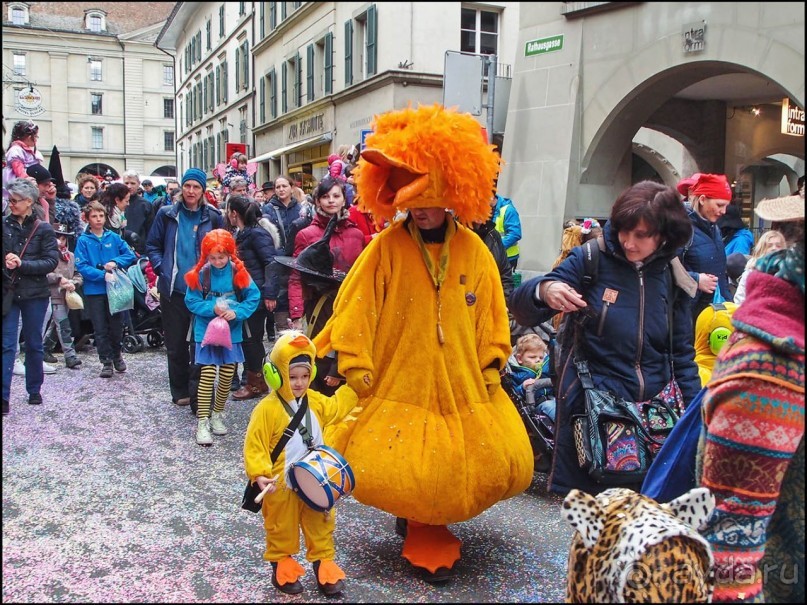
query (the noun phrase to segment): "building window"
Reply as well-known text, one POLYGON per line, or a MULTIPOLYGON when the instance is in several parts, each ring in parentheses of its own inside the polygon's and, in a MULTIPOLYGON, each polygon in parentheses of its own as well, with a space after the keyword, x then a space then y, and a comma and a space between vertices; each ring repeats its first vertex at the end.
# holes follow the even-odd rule
POLYGON ((164 118, 170 119, 174 119, 174 99, 164 99, 164 118))
POLYGON ((13 25, 24 25, 28 24, 28 11, 27 7, 13 6, 10 10, 10 19, 13 25))
POLYGON ((91 115, 102 115, 102 101, 103 95, 100 93, 91 93, 91 115))
POLYGON ((480 54, 485 55, 498 54, 498 24, 499 16, 497 12, 471 8, 461 8, 461 39, 460 48, 461 52, 480 54))
POLYGON ((356 16, 354 20, 346 22, 345 40, 346 46, 346 85, 352 83, 355 75, 359 81, 376 74, 377 70, 377 6, 373 4, 363 13, 356 16), (357 71, 353 71, 355 66, 359 67, 357 71), (348 74, 351 82, 347 81, 348 74))
POLYGON ((239 2, 239 16, 242 16, 246 14, 246 2, 241 1, 243 2, 239 2))
POLYGON ((272 31, 277 27, 277 2, 269 2, 269 26, 272 31))
POLYGON ((212 47, 212 20, 207 18, 206 25, 206 47, 207 51, 210 51, 212 47))
POLYGON ((13 65, 14 75, 21 76, 26 76, 26 55, 22 53, 13 53, 13 65))
POLYGON ((273 67, 269 73, 268 77, 269 87, 269 109, 270 117, 273 119, 277 118, 278 113, 277 110, 277 77, 275 69, 273 67))
POLYGON ((102 81, 102 61, 95 59, 89 59, 90 73, 90 81, 102 81))
POLYGON ((352 20, 347 20, 345 24, 345 85, 348 86, 352 85, 353 81, 353 24, 352 20))
POLYGON ((306 98, 307 102, 312 102, 315 98, 315 45, 311 44, 307 46, 306 77, 306 98))
POLYGON ((223 3, 219 8, 219 38, 224 37, 225 33, 225 7, 223 3))
POLYGON ((249 86, 249 56, 248 41, 245 40, 238 49, 241 55, 241 87, 246 90, 249 86))
POLYGON ((169 86, 174 87, 174 66, 169 64, 163 64, 163 84, 169 86))
POLYGON ((245 144, 248 142, 246 140, 248 128, 247 121, 247 107, 239 108, 239 125, 240 143, 245 144))
POLYGON ((99 127, 91 127, 91 141, 92 149, 98 150, 103 148, 103 128, 99 127))
POLYGON ((90 31, 96 33, 100 33, 106 31, 105 21, 105 17, 104 13, 96 11, 88 11, 85 15, 85 28, 90 31))
POLYGON ((333 61, 333 33, 328 32, 324 40, 324 55, 323 59, 324 67, 324 94, 328 95, 333 93, 334 66, 333 61))
POLYGON ((164 151, 169 152, 173 152, 175 149, 175 133, 172 131, 164 131, 164 151))

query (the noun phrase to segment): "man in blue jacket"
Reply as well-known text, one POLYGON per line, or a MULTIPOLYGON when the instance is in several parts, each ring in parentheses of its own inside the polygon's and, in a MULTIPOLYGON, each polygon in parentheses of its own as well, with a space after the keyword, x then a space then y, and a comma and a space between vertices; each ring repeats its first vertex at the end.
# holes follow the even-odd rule
POLYGON ((496 194, 494 197, 494 208, 492 216, 497 231, 501 234, 502 242, 506 250, 508 258, 513 271, 515 273, 520 251, 518 243, 522 237, 520 218, 517 210, 510 199, 496 194))
POLYGON ((191 319, 191 315, 185 303, 186 284, 183 275, 197 264, 199 258, 202 240, 207 233, 223 226, 222 216, 217 209, 207 204, 204 194, 207 181, 206 173, 198 168, 189 168, 181 178, 182 188, 174 203, 161 207, 155 217, 147 239, 146 250, 153 269, 158 277, 157 285, 160 296, 160 305, 165 344, 167 350, 169 379, 172 401, 178 405, 189 405, 195 394, 191 384, 193 359, 191 346, 187 339, 191 319))

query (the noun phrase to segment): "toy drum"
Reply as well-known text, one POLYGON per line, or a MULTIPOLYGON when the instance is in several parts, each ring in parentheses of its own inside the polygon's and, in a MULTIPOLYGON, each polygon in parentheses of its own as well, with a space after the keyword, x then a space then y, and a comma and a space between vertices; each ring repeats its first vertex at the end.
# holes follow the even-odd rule
POLYGON ((302 459, 291 464, 288 475, 289 483, 298 496, 311 508, 320 512, 328 512, 341 497, 349 495, 355 487, 355 480, 353 472, 347 461, 334 449, 324 445, 313 447, 302 459))

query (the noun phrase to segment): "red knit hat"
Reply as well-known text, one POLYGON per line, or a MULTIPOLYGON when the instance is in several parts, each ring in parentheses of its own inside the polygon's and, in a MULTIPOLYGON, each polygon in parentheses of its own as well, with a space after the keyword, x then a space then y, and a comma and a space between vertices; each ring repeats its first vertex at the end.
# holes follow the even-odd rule
POLYGON ((726 176, 721 174, 701 174, 693 186, 693 193, 698 196, 703 195, 707 198, 712 199, 719 199, 731 201, 732 197, 732 192, 731 187, 726 176))

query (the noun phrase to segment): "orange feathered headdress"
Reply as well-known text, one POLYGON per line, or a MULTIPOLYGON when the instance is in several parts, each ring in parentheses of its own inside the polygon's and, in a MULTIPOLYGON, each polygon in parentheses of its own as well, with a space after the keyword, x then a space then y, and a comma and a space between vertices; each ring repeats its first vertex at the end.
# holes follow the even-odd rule
POLYGON ((200 290, 199 272, 208 260, 208 256, 212 253, 225 253, 229 256, 234 266, 233 279, 234 285, 241 289, 248 288, 251 278, 242 261, 237 255, 235 239, 230 232, 224 229, 214 229, 207 233, 201 243, 201 254, 196 266, 185 274, 186 285, 196 290, 200 290))
POLYGON ((470 115, 435 104, 390 112, 374 117, 372 134, 366 138, 367 147, 361 154, 355 179, 360 210, 390 221, 397 211, 411 208, 438 207, 451 209, 459 221, 466 225, 487 220, 490 214, 495 180, 499 173, 500 160, 492 145, 487 144, 482 136, 480 124, 470 115))

